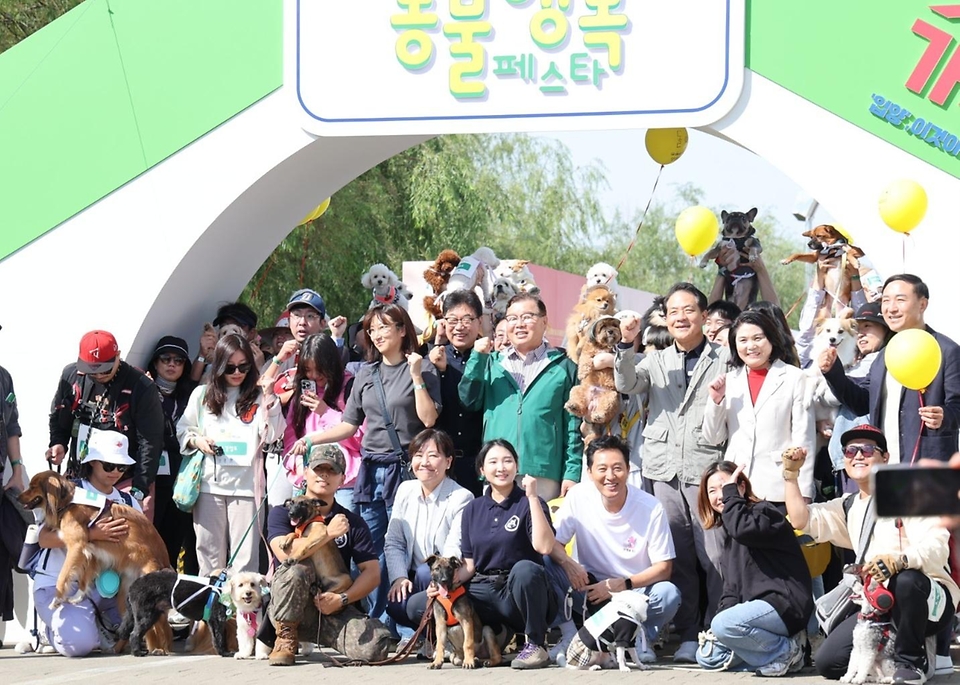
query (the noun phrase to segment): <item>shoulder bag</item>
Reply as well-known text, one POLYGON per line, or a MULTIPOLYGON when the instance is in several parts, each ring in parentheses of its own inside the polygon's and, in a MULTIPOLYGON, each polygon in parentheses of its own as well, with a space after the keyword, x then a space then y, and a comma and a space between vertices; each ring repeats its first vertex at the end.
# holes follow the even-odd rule
MULTIPOLYGON (((179 510, 186 512, 191 512, 197 502, 200 492, 200 482, 202 474, 204 453, 197 449, 192 455, 183 457, 174 485, 173 501, 179 510)), ((205 388, 199 393, 198 422, 201 435, 203 432, 203 423, 205 388)))

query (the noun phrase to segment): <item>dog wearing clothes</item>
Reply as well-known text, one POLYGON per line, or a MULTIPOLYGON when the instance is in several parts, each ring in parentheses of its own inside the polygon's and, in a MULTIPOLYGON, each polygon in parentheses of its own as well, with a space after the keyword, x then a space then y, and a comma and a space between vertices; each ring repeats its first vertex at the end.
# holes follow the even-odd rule
MULTIPOLYGON (((853 633, 853 643, 847 672, 840 680, 845 683, 860 685, 866 682, 892 683, 896 667, 894 660, 894 650, 895 634, 890 616, 894 601, 892 594, 861 570, 857 574, 857 579, 854 583, 851 597, 860 607, 853 633)), ((851 569, 855 569, 857 565, 851 565, 844 569, 845 574, 851 569)))
POLYGON ((640 592, 626 591, 612 593, 610 601, 586 620, 571 642, 566 653, 566 668, 580 670, 596 670, 617 668, 625 673, 631 670, 626 660, 627 654, 638 669, 647 670, 648 666, 640 662, 635 646, 638 636, 645 638, 643 623, 646 619, 649 598, 640 592))

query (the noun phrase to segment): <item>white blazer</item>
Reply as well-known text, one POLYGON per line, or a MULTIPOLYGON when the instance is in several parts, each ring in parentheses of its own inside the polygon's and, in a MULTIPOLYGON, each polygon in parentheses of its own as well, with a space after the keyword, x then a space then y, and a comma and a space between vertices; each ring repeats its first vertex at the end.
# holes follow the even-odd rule
POLYGON ((804 374, 797 368, 777 360, 772 365, 762 385, 755 405, 751 403, 746 366, 726 373, 726 396, 720 406, 708 398, 702 431, 704 439, 717 446, 727 441, 726 460, 745 465, 744 473, 749 477, 756 495, 772 502, 783 502, 782 453, 787 447, 802 447, 807 449, 807 458, 800 472, 799 485, 804 497, 814 496, 813 470, 815 458, 815 422, 812 408, 806 407, 804 400, 804 374))
POLYGON ((408 578, 408 572, 434 554, 461 557, 460 545, 462 512, 467 503, 474 498, 472 493, 447 477, 437 486, 428 502, 422 502, 422 488, 418 479, 401 482, 396 494, 384 542, 384 550, 388 575, 391 584, 399 578, 408 578))

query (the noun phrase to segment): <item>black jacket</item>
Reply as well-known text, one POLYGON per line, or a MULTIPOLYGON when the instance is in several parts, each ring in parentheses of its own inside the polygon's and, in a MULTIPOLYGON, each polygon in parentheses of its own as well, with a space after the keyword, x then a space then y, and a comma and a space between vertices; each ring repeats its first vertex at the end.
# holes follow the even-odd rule
MULTIPOLYGON (((909 462, 919 438, 919 457, 947 460, 958 451, 958 430, 960 426, 960 347, 957 343, 927 326, 926 331, 935 337, 941 349, 942 361, 937 375, 923 394, 924 406, 942 406, 944 416, 941 427, 936 430, 923 428, 919 417, 920 397, 917 391, 902 389, 899 399, 899 452, 902 463, 909 462)), ((884 409, 882 398, 886 374, 885 349, 881 349, 866 378, 854 380, 846 377, 839 359, 824 376, 836 398, 858 416, 869 415, 871 424, 880 428, 891 438, 888 428, 882 425, 884 409)))
POLYGON ((87 376, 79 375, 75 363, 64 368, 53 400, 49 419, 50 445, 60 444, 66 446, 71 460, 76 458, 77 443, 73 431, 74 420, 79 418, 82 423, 99 429, 116 430, 126 435, 129 442, 129 456, 135 460, 133 486, 146 493, 155 480, 164 436, 164 416, 158 391, 154 382, 139 370, 122 361, 116 375, 107 386, 100 385, 87 376))
POLYGON ((717 612, 754 599, 765 601, 775 608, 791 635, 805 629, 813 608, 811 580, 806 562, 791 526, 779 509, 765 501, 750 504, 738 493, 736 485, 731 483, 722 488, 724 508, 721 517, 726 534, 721 560, 724 589, 717 612))

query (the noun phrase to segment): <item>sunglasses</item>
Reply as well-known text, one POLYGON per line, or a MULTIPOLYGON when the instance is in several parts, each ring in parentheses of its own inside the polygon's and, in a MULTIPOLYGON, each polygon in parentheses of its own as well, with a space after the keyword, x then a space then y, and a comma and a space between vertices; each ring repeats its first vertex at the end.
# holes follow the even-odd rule
POLYGON ((230 364, 225 365, 225 374, 230 375, 238 373, 246 374, 250 369, 250 363, 242 363, 238 365, 230 364))
POLYGON ((115 471, 125 472, 128 468, 127 465, 109 463, 107 462, 100 462, 102 468, 105 473, 111 473, 115 471))
POLYGON ((870 445, 848 445, 842 450, 846 458, 853 459, 859 451, 867 458, 872 458, 874 454, 880 452, 880 448, 878 446, 870 445))
POLYGON ((174 355, 163 355, 158 358, 159 362, 166 364, 173 364, 179 366, 185 365, 185 359, 182 357, 174 355))

